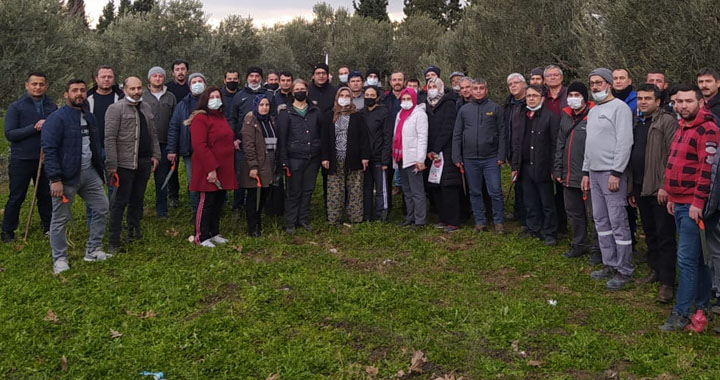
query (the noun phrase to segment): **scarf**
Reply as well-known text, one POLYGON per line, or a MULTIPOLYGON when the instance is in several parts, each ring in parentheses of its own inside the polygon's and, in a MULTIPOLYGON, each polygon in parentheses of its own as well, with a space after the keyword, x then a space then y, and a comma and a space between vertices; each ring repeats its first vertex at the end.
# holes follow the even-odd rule
POLYGON ((443 81, 439 78, 432 78, 427 84, 434 83, 437 85, 438 94, 434 97, 430 97, 429 94, 427 99, 429 104, 434 108, 438 105, 444 94, 444 85, 443 81))
POLYGON ((618 91, 612 88, 612 92, 613 96, 621 100, 625 101, 633 89, 632 85, 628 85, 625 89, 618 91))
POLYGON ((270 112, 269 112, 265 115, 260 115, 259 112, 259 106, 260 102, 264 99, 268 99, 269 102, 270 100, 263 94, 255 96, 253 103, 253 114, 258 121, 262 124, 263 121, 266 121, 270 119, 270 112))
POLYGON ((417 94, 414 89, 407 88, 402 91, 400 95, 400 100, 406 94, 410 95, 412 99, 413 107, 408 110, 401 109, 398 115, 398 119, 395 131, 395 136, 393 140, 393 149, 392 154, 394 161, 401 164, 403 156, 402 147, 402 132, 404 123, 414 110, 417 104, 417 94))
POLYGON ((350 104, 344 107, 339 105, 338 100, 341 92, 346 91, 350 93, 351 97, 353 96, 351 90, 347 87, 342 87, 336 92, 335 99, 333 109, 333 122, 336 122, 341 115, 345 116, 356 112, 358 110, 352 100, 350 104))

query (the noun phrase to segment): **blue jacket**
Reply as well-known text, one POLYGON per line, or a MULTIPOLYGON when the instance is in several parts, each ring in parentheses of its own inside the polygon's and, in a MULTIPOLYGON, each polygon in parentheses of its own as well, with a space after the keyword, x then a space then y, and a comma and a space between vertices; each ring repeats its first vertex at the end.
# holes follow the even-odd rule
POLYGON ((46 119, 53 112, 57 110, 57 105, 46 95, 43 96, 43 114, 38 114, 34 100, 27 92, 22 98, 11 104, 6 113, 5 117, 4 130, 6 139, 11 143, 11 159, 34 160, 38 160, 40 152, 40 132, 35 130, 34 126, 40 119, 46 119))
MULTIPOLYGON (((59 109, 48 117, 42 129, 41 138, 41 145, 45 154, 44 167, 46 175, 51 182, 61 181, 67 185, 76 185, 80 179, 82 150, 82 136, 80 126, 80 110, 66 105, 59 109)), ((101 179, 104 178, 104 166, 99 139, 97 124, 92 113, 85 107, 82 111, 90 130, 90 145, 92 153, 92 164, 101 179)))
POLYGON ((177 103, 171 119, 168 132, 167 153, 175 153, 181 156, 192 156, 192 145, 189 126, 184 126, 184 122, 196 108, 198 99, 190 94, 177 103))
POLYGON ((637 95, 636 91, 632 90, 624 100, 624 102, 628 105, 632 112, 634 118, 637 114, 637 95))

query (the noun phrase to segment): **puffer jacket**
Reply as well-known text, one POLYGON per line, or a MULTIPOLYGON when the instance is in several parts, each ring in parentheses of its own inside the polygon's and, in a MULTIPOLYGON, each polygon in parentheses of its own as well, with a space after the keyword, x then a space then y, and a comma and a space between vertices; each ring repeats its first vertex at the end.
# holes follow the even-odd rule
POLYGON ((562 185, 565 187, 575 188, 579 189, 583 175, 582 168, 584 157, 585 144, 587 133, 587 116, 590 109, 595 106, 594 102, 588 102, 584 111, 579 115, 575 116, 573 110, 569 107, 565 107, 561 115, 560 126, 557 137, 553 171, 553 177, 562 179, 562 185))
POLYGON ((191 156, 193 151, 190 130, 188 126, 184 125, 184 121, 188 119, 197 106, 198 97, 194 97, 191 92, 176 105, 173 115, 170 122, 168 133, 167 153, 175 153, 181 156, 191 156))
POLYGON ((387 107, 383 104, 379 104, 371 111, 366 107, 359 111, 365 120, 368 130, 368 136, 370 147, 370 162, 378 162, 385 166, 390 166, 391 162, 393 127, 394 118, 389 115, 387 107))
POLYGON ((277 119, 277 124, 279 136, 278 145, 278 151, 281 165, 287 166, 289 159, 308 159, 319 158, 321 151, 321 135, 325 132, 323 116, 319 108, 308 102, 308 108, 304 117, 299 114, 292 106, 280 112, 277 119))
MULTIPOLYGON (((419 163, 424 163, 427 154, 428 134, 428 120, 424 103, 417 105, 405 121, 402 130, 402 162, 401 168, 406 168, 419 163)), ((399 121, 400 113, 398 113, 393 130, 393 140, 397 131, 397 125, 399 121)), ((399 165, 393 159, 393 167, 397 169, 399 165)))

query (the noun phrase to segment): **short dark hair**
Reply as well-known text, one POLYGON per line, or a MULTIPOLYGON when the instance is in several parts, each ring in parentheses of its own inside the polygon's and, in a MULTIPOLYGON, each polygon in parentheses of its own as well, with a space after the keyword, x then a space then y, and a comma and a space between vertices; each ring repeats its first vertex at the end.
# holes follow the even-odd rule
POLYGON ((100 70, 110 70, 115 74, 114 68, 112 66, 106 65, 101 65, 96 69, 94 77, 98 75, 100 70))
POLYGON ((26 82, 29 81, 30 77, 35 76, 44 78, 47 82, 47 77, 45 73, 41 71, 32 71, 28 73, 26 78, 26 82))
POLYGON ((531 89, 537 92, 542 96, 545 96, 544 87, 536 84, 531 84, 526 87, 526 90, 530 90, 531 89))
POLYGON ((696 78, 703 76, 709 75, 713 77, 716 81, 720 79, 720 74, 714 69, 710 67, 705 67, 701 69, 698 71, 696 78))
POLYGON ((378 101, 382 93, 380 89, 376 86, 366 86, 363 91, 363 95, 368 89, 375 91, 378 99, 378 101))
POLYGON ((417 78, 411 78, 407 80, 407 83, 413 82, 418 84, 419 86, 420 82, 417 78))
POLYGON ((281 78, 283 76, 291 78, 292 81, 294 78, 292 73, 288 71, 282 71, 278 73, 281 78))
POLYGON ((209 95, 213 92, 217 91, 221 94, 220 98, 222 102, 221 107, 217 110, 223 111, 225 105, 222 93, 218 87, 212 86, 208 88, 199 96, 196 108, 196 110, 202 110, 208 113, 210 110, 208 106, 209 99, 209 95))
POLYGON ((187 61, 179 59, 176 60, 171 63, 171 70, 174 71, 175 66, 179 65, 184 64, 187 70, 189 71, 189 65, 187 61))
POLYGON ((277 71, 273 70, 269 70, 266 75, 266 77, 270 75, 274 75, 273 74, 278 76, 279 78, 279 73, 277 71))
POLYGON ((677 92, 678 85, 674 85, 670 87, 669 87, 667 91, 668 98, 669 98, 676 94, 677 92))
POLYGON ((69 91, 71 85, 76 84, 82 84, 86 86, 87 88, 87 85, 85 81, 81 79, 77 79, 72 79, 71 80, 67 82, 65 89, 66 92, 69 91))
POLYGON ((675 86, 676 93, 679 92, 687 92, 691 91, 695 92, 696 98, 698 100, 703 99, 703 96, 701 91, 697 85, 682 84, 675 86))
POLYGON ((636 91, 639 92, 652 92, 654 96, 655 99, 660 99, 661 97, 661 92, 657 86, 653 84, 649 83, 644 83, 638 87, 636 91))
POLYGON ((224 78, 226 78, 228 73, 237 73, 239 78, 239 73, 241 72, 235 68, 230 69, 226 70, 224 74, 224 78))
POLYGON ((664 69, 657 68, 653 68, 648 71, 647 74, 662 74, 664 77, 666 74, 664 69))

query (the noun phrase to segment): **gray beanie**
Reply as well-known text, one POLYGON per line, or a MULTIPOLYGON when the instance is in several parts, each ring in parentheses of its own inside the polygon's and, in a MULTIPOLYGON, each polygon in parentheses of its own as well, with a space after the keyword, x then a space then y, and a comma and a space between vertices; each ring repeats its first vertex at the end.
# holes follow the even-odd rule
POLYGON ((162 67, 156 66, 149 69, 148 74, 148 78, 149 80, 151 76, 158 73, 164 75, 162 76, 166 76, 166 72, 165 71, 162 67))
POLYGON ((465 76, 464 73, 457 71, 452 73, 451 73, 449 78, 452 78, 456 76, 464 77, 465 76))
POLYGON ((207 81, 204 75, 200 73, 196 72, 189 75, 187 81, 189 86, 193 78, 197 77, 201 77, 206 84, 207 84, 207 81))
POLYGON ((587 77, 589 78, 593 76, 598 76, 602 77, 605 81, 612 85, 613 81, 613 78, 611 70, 601 67, 602 68, 597 68, 590 72, 589 76, 587 77))

